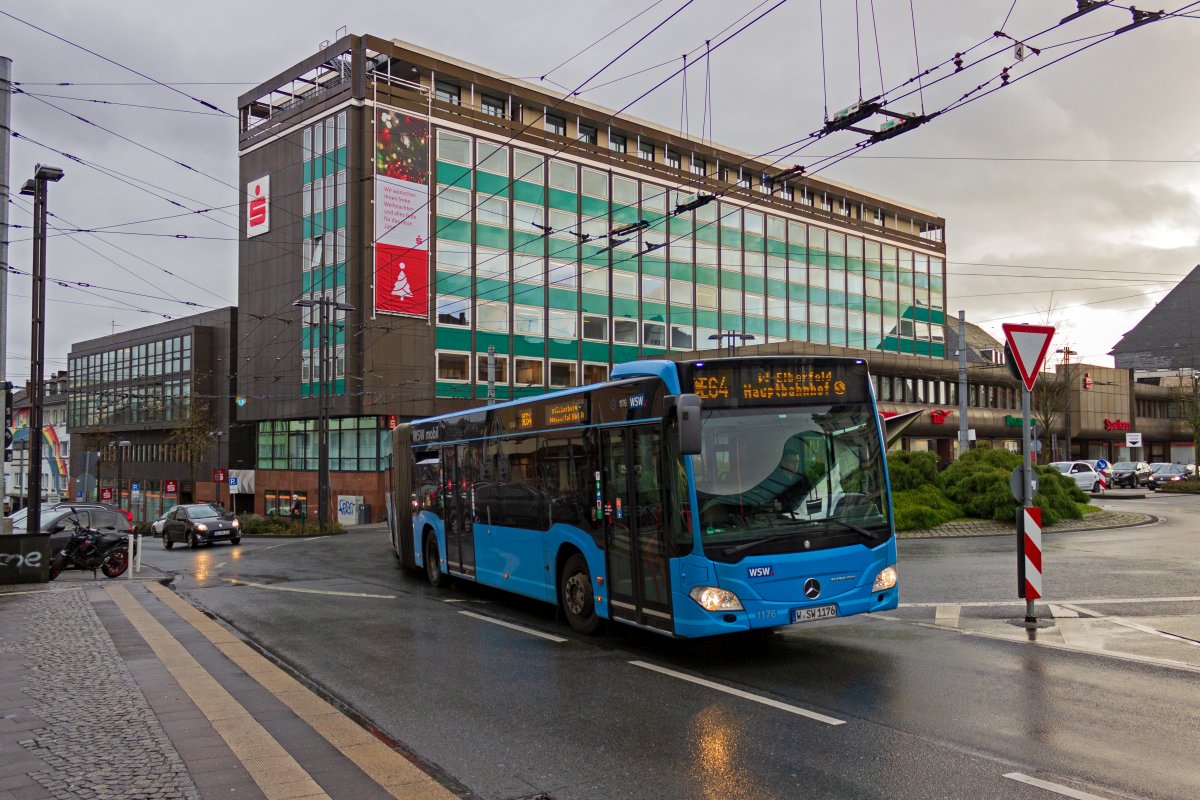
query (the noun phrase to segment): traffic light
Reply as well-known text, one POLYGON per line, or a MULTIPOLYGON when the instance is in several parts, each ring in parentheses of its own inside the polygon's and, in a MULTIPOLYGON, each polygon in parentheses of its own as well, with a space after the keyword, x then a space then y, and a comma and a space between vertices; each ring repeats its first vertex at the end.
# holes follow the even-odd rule
POLYGON ((13 457, 11 448, 13 439, 12 427, 13 423, 13 406, 12 383, 5 381, 0 386, 3 390, 4 396, 4 462, 11 462, 13 457))

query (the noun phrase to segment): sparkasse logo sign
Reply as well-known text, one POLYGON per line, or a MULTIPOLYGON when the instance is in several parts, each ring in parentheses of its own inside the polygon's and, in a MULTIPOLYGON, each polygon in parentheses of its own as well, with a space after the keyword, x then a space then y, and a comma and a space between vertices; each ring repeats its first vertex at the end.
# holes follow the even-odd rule
POLYGON ((253 237, 269 231, 269 176, 265 176, 247 184, 247 217, 246 224, 247 238, 253 237))

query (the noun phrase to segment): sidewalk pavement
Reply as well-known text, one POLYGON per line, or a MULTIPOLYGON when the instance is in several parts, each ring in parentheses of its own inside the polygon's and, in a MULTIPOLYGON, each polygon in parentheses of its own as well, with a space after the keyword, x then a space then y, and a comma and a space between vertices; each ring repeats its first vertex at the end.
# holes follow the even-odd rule
MULTIPOLYGON (((972 519, 947 522, 929 529, 898 532, 897 539, 981 536, 1015 535, 1015 522, 1005 522, 972 519)), ((1053 533, 1069 531, 1087 531, 1138 526, 1155 522, 1158 518, 1147 514, 1103 509, 1077 520, 1065 520, 1043 528, 1043 533, 1053 533)))
POLYGON ((449 800, 457 796, 407 758, 248 645, 238 634, 210 619, 162 584, 164 576, 145 569, 135 580, 96 578, 70 571, 50 585, 0 586, 0 800, 51 798, 63 800, 203 800, 207 798, 313 798, 449 800))

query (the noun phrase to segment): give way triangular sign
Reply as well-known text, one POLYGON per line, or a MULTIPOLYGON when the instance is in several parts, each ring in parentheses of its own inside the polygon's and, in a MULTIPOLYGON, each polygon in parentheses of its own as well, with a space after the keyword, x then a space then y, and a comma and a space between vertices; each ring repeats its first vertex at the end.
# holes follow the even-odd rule
POLYGON ((1006 323, 1002 325, 1008 344, 1027 390, 1032 391, 1037 376, 1040 371, 1055 330, 1052 326, 1006 323))

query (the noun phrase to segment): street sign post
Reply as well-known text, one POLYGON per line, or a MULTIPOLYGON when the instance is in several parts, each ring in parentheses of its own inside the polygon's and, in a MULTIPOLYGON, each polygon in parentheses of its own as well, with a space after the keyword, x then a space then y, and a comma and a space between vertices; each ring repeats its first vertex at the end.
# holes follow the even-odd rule
POLYGON ((1025 624, 1033 626, 1037 623, 1035 602, 1041 595, 1040 509, 1033 507, 1033 498, 1036 491, 1032 462, 1031 394, 1055 331, 1052 326, 1007 323, 1002 326, 1006 339, 1007 347, 1023 385, 1022 398, 1022 449, 1023 455, 1022 508, 1017 511, 1018 563, 1018 596, 1026 600, 1025 624), (1037 571, 1032 574, 1028 573, 1031 568, 1037 571))

